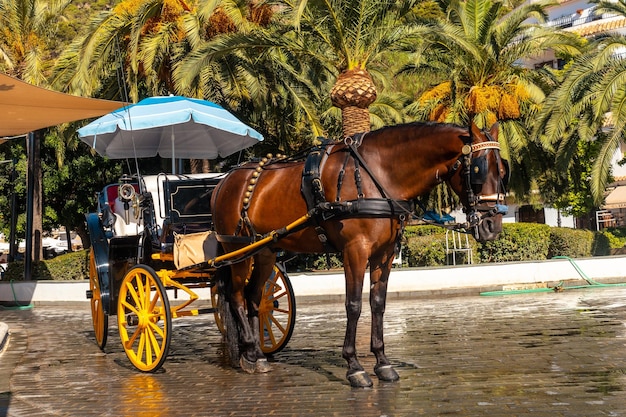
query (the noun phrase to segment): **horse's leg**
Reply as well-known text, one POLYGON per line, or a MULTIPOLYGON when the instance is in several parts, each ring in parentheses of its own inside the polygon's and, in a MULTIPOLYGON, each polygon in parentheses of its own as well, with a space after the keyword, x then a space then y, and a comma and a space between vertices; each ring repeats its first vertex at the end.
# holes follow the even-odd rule
POLYGON ((269 250, 264 250, 255 256, 255 262, 251 277, 246 287, 246 298, 249 323, 254 336, 255 342, 254 349, 256 360, 256 371, 262 373, 271 371, 270 366, 260 346, 260 338, 263 336, 260 334, 259 311, 263 290, 268 278, 272 272, 276 259, 276 254, 269 250))
POLYGON ((348 365, 347 377, 352 387, 371 387, 373 384, 369 376, 358 361, 356 353, 356 335, 358 322, 361 312, 363 283, 367 260, 362 254, 362 250, 354 245, 350 248, 344 248, 344 268, 346 283, 346 299, 345 303, 347 318, 347 324, 342 354, 348 365))
POLYGON ((250 272, 251 262, 250 259, 231 265, 232 275, 232 291, 230 299, 231 303, 231 307, 236 319, 239 323, 240 361, 241 368, 246 372, 251 373, 255 373, 256 356, 254 346, 255 344, 254 335, 247 317, 245 305, 244 291, 246 282, 250 272))
POLYGON ((383 325, 384 322, 383 318, 385 310, 388 280, 390 274, 392 261, 391 254, 387 254, 385 262, 380 258, 370 258, 370 303, 372 319, 371 320, 371 352, 376 356, 376 363, 374 370, 378 378, 383 381, 397 381, 399 376, 391 365, 384 352, 383 325))

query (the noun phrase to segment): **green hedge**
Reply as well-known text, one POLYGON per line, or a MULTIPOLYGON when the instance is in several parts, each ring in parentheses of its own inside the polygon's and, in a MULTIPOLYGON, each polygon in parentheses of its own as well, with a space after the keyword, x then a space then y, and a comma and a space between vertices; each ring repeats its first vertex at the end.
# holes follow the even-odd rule
MULTIPOLYGON (((78 280, 89 279, 89 251, 83 250, 65 254, 48 260, 44 260, 33 264, 32 276, 39 280, 55 280, 59 281, 78 280)), ((11 280, 20 281, 24 279, 24 263, 20 261, 9 263, 8 270, 4 273, 3 281, 9 281, 11 280)))
POLYGON ((479 257, 481 262, 497 262, 518 261, 547 259, 549 249, 550 231, 550 226, 544 224, 522 223, 505 223, 501 232, 497 240, 483 243, 480 248, 479 257))
MULTIPOLYGON (((497 240, 478 244, 471 236, 469 239, 474 263, 538 260, 550 259, 555 256, 567 256, 573 258, 610 255, 611 249, 622 248, 626 240, 626 228, 610 229, 598 233, 586 230, 563 228, 554 228, 546 225, 530 223, 504 223, 502 232, 497 240)), ((453 263, 446 252, 446 230, 440 226, 426 226, 408 226, 405 231, 402 248, 403 266, 409 267, 428 266, 441 266, 453 263)), ((33 276, 41 280, 77 280, 88 279, 89 267, 88 251, 78 251, 33 264, 33 276)), ((299 255, 287 263, 288 271, 323 270, 327 268, 327 259, 325 255, 306 254, 299 255)), ((23 280, 24 268, 23 262, 12 262, 2 281, 23 280)), ((332 255, 330 268, 342 268, 341 255, 332 255)), ((465 253, 457 253, 456 264, 466 263, 465 253)))
MULTIPOLYGON (((551 227, 543 224, 525 223, 504 223, 502 232, 497 240, 478 244, 472 237, 470 240, 475 262, 500 262, 550 259, 555 256, 567 256, 573 258, 610 255, 610 249, 624 246, 623 241, 610 232, 594 232, 586 230, 551 227)), ((403 250, 404 259, 409 266, 428 266, 445 265, 451 263, 446 259, 445 248, 445 229, 431 226, 412 226, 407 228, 403 250)), ((619 233, 626 237, 626 233, 619 233)))

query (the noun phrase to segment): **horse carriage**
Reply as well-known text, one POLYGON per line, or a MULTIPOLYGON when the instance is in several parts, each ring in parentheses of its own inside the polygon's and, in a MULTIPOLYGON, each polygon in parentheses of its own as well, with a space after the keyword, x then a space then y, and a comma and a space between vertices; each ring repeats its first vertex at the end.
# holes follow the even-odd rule
MULTIPOLYGON (((131 363, 141 371, 156 371, 163 363, 167 355, 173 329, 172 318, 212 313, 220 330, 225 331, 221 318, 220 299, 217 289, 217 266, 227 264, 229 256, 223 256, 216 262, 204 262, 218 257, 218 243, 212 230, 212 216, 209 204, 211 192, 224 175, 212 174, 180 175, 162 174, 135 177, 123 176, 117 184, 107 185, 98 195, 98 210, 86 216, 91 243, 89 276, 90 286, 87 296, 90 300, 95 338, 99 347, 104 350, 107 340, 109 316, 116 316, 122 345, 131 363), (193 308, 201 298, 197 292, 203 289, 210 291, 211 307, 193 308)), ((260 347, 266 355, 278 352, 289 342, 295 323, 295 297, 283 264, 277 261, 265 287, 260 306, 260 333, 265 336, 260 347)))
POLYGON ((124 215, 134 213, 141 222, 141 230, 115 238, 106 232, 116 227, 102 214, 88 215, 89 230, 92 235, 92 305, 96 338, 101 346, 106 340, 107 317, 117 307, 118 325, 124 349, 132 363, 142 371, 153 371, 163 364, 171 335, 171 318, 204 312, 184 309, 195 300, 192 286, 216 287, 211 308, 226 334, 231 361, 249 373, 270 371, 265 354, 281 349, 291 336, 295 317, 295 299, 287 276, 277 256, 279 252, 342 253, 345 274, 347 326, 342 354, 348 365, 347 379, 354 388, 372 386, 371 378, 359 363, 356 352, 356 328, 360 316, 365 272, 369 268, 369 297, 372 316, 370 348, 376 359, 374 374, 382 381, 396 381, 399 377, 384 352, 383 325, 388 280, 407 220, 414 214, 416 200, 444 181, 457 194, 467 216, 467 223, 457 226, 481 241, 495 239, 501 230, 509 163, 500 156, 497 125, 488 130, 437 123, 412 123, 389 127, 317 146, 301 158, 270 157, 238 166, 223 177, 196 178, 163 178, 161 191, 146 193, 142 181, 123 180, 117 189, 124 215), (210 195, 209 210, 195 212, 185 221, 187 204, 210 195), (169 303, 168 291, 187 293, 189 300, 181 303, 169 303), (198 247, 186 242, 187 235, 203 243, 198 247), (268 322, 279 335, 268 333, 268 322), (161 224, 158 212, 162 208, 165 214, 161 224))

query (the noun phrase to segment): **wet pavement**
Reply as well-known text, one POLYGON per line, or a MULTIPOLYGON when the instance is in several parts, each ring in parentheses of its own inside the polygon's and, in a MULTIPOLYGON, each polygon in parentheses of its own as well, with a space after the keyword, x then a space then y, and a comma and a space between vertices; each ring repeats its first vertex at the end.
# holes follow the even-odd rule
POLYGON ((299 302, 294 335, 286 348, 272 358, 272 373, 250 375, 228 366, 220 336, 212 316, 175 319, 170 354, 162 369, 153 375, 136 372, 121 349, 114 322, 110 327, 109 342, 103 354, 95 344, 88 305, 36 307, 25 311, 0 311, 0 320, 9 325, 11 336, 7 350, 0 356, 0 416, 309 416, 413 416, 417 415, 496 416, 626 416, 626 291, 624 287, 491 297, 459 297, 443 299, 393 299, 388 302, 385 331, 386 351, 402 380, 396 383, 378 383, 373 373, 374 358, 369 351, 369 313, 364 305, 357 345, 361 362, 375 381, 372 389, 352 389, 345 379, 345 364, 341 356, 345 319, 342 302, 299 302))

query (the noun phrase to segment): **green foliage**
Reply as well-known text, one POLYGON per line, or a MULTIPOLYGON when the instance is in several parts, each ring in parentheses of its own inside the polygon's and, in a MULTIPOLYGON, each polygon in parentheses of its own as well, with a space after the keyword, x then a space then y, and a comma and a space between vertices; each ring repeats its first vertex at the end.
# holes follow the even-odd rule
MULTIPOLYGON (((574 258, 609 255, 611 248, 623 248, 626 231, 622 229, 616 229, 615 233, 620 234, 620 239, 607 231, 599 232, 593 232, 585 230, 551 227, 543 224, 525 223, 504 223, 502 232, 497 240, 480 244, 470 237, 470 245, 473 249, 475 262, 501 262, 539 260, 549 259, 555 256, 566 256, 574 258)), ((444 265, 449 264, 445 251, 445 231, 441 228, 432 226, 407 227, 403 249, 403 259, 410 267, 444 265)), ((459 262, 457 257, 457 264, 464 262, 459 262)))
MULTIPOLYGON (((43 221, 43 229, 48 232, 63 225, 70 230, 80 230, 84 225, 84 214, 95 209, 95 192, 100 190, 107 184, 117 181, 122 172, 120 162, 91 155, 89 147, 77 139, 74 133, 72 139, 62 138, 58 132, 49 132, 41 145, 41 161, 43 173, 43 181, 42 185, 44 206, 43 221)), ((0 195, 0 231, 9 237, 11 206, 11 192, 16 192, 17 211, 18 215, 16 232, 19 239, 25 239, 26 218, 26 178, 27 166, 25 139, 15 139, 0 145, 0 160, 16 160, 16 183, 10 184, 12 164, 8 163, 0 165, 0 189, 5 190, 0 195)))
POLYGON ((615 227, 611 228, 604 229, 603 233, 610 235, 611 248, 620 248, 626 246, 626 227, 615 227))
MULTIPOLYGON (((453 235, 448 235, 448 242, 446 242, 446 230, 440 226, 424 225, 417 226, 409 226, 405 229, 404 240, 402 251, 403 260, 404 264, 412 267, 421 266, 433 266, 450 264, 452 261, 451 254, 446 253, 447 244, 449 248, 454 248, 453 235)), ((472 237, 468 237, 468 242, 471 249, 473 259, 477 259, 477 255, 479 247, 478 243, 472 237)), ((466 262, 465 258, 469 254, 462 252, 456 252, 456 264, 466 262)), ((465 244, 465 235, 461 235, 462 243, 465 244)))
POLYGON ((287 267, 289 272, 293 271, 298 272, 317 270, 337 269, 343 267, 341 254, 329 254, 329 257, 325 254, 300 254, 288 260, 287 267), (330 264, 329 266, 328 259, 330 259, 330 264))
POLYGON ((543 259, 547 258, 549 246, 550 226, 541 224, 525 223, 504 223, 502 232, 497 240, 481 244, 480 256, 481 262, 495 262, 518 261, 543 259))
POLYGON ((548 259, 557 256, 566 256, 574 258, 591 256, 594 239, 594 232, 587 230, 579 230, 564 228, 552 228, 550 231, 550 238, 549 242, 548 259))
MULTIPOLYGON (((60 281, 83 280, 89 278, 89 251, 83 250, 62 255, 55 258, 34 263, 32 273, 34 277, 39 280, 51 280, 60 281)), ((3 281, 11 281, 9 280, 22 281, 24 278, 24 263, 17 261, 9 264, 8 268, 4 275, 3 281)))
POLYGON ((446 257, 445 234, 436 234, 418 235, 407 239, 405 262, 411 266, 427 266, 446 265, 446 257))
POLYGON ((443 232, 445 232, 444 229, 438 226, 424 225, 418 226, 406 226, 404 233, 404 239, 408 239, 415 236, 423 236, 436 234, 440 234, 443 232))
MULTIPOLYGON (((530 223, 504 223, 502 235, 496 241, 480 244, 471 237, 469 240, 475 262, 497 262, 539 260, 549 259, 555 256, 565 256, 573 258, 610 255, 610 248, 622 248, 625 229, 613 229, 620 238, 607 231, 595 232, 584 230, 564 228, 552 228, 545 225, 530 223)), ((446 252, 446 234, 443 228, 435 226, 409 226, 406 230, 402 251, 404 267, 423 267, 444 266, 451 263, 446 252)), ((83 250, 62 255, 33 265, 33 276, 40 280, 55 280, 60 281, 88 279, 89 269, 89 251, 83 250)), ((300 272, 314 270, 322 271, 328 269, 327 257, 323 254, 301 254, 287 262, 288 270, 300 272)), ((12 262, 4 276, 4 281, 14 280, 19 281, 23 280, 24 262, 12 262)), ((342 268, 341 254, 330 254, 330 269, 342 268)), ((464 254, 457 254, 457 265, 465 263, 464 254)))
POLYGON ((597 256, 603 256, 610 255, 612 245, 611 238, 608 236, 611 234, 604 233, 595 233, 592 246, 592 255, 597 256))

